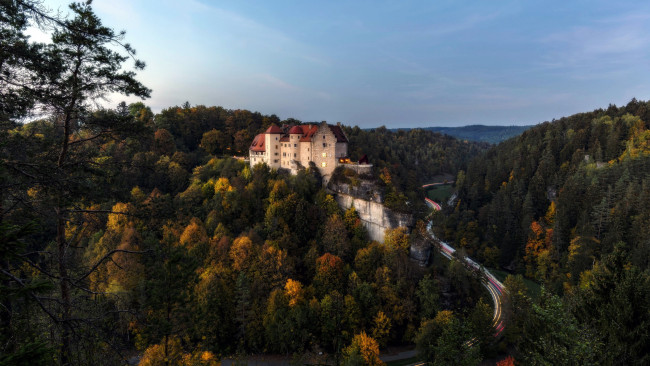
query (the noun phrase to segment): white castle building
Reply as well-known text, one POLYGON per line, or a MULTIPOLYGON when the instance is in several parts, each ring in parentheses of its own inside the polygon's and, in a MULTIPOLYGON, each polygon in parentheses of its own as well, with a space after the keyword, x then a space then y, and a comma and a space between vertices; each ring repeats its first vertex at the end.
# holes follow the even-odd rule
POLYGON ((249 149, 249 155, 251 167, 259 163, 266 163, 269 167, 277 169, 281 168, 289 170, 295 175, 300 169, 309 167, 311 161, 318 167, 323 178, 327 181, 336 167, 340 164, 349 163, 348 154, 348 140, 340 125, 331 125, 323 123, 280 127, 273 125, 262 134, 256 135, 249 149))

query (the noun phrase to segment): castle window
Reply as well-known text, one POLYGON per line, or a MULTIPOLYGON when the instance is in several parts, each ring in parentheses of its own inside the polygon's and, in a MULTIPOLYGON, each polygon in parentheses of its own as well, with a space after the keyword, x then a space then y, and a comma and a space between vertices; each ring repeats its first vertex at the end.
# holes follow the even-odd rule
POLYGON ((297 144, 294 144, 294 147, 297 147, 297 144))
POLYGON ((278 145, 275 145, 275 148, 278 149, 278 145))
POLYGON ((324 134, 323 137, 324 140, 326 138, 324 134))
POLYGON ((294 153, 294 159, 296 157, 296 153, 294 153))
POLYGON ((322 167, 326 167, 327 165, 327 163, 326 162, 322 162, 321 165, 322 167))
POLYGON ((327 157, 327 153, 323 152, 322 155, 322 157, 327 157))
POLYGON ((323 143, 323 147, 327 147, 327 143, 323 143))
POLYGON ((277 152, 275 152, 275 155, 278 156, 280 154, 277 152))

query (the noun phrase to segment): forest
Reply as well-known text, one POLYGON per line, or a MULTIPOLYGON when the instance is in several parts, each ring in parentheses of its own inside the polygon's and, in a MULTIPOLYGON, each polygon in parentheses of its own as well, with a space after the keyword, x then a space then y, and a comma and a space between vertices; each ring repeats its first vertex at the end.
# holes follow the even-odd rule
POLYGON ((388 231, 384 243, 371 242, 354 208, 343 211, 324 187, 317 169, 307 169, 294 176, 262 165, 251 167, 243 160, 253 137, 273 124, 300 124, 298 120, 248 111, 196 105, 171 106, 155 114, 144 102, 152 91, 137 80, 137 72, 145 67, 121 33, 104 26, 88 2, 73 4, 68 19, 49 12, 37 0, 17 0, 0 4, 0 276, 0 365, 218 365, 223 358, 245 359, 253 354, 276 354, 294 362, 381 366, 380 353, 394 347, 416 347, 419 359, 435 365, 477 365, 483 360, 500 360, 499 365, 648 364, 650 297, 649 250, 650 103, 640 101, 543 123, 497 146, 462 141, 430 131, 346 128, 352 161, 366 155, 374 165, 374 175, 390 195, 393 208, 412 212, 418 220, 411 232, 402 227, 388 231), (433 217, 437 235, 488 267, 507 271, 507 326, 502 339, 493 339, 491 305, 476 273, 433 252, 429 267, 421 267, 409 259, 409 246, 427 240, 422 184, 455 177, 458 200, 433 217), (98 104, 108 94, 140 97, 144 101, 104 108, 98 104), (52 33, 52 43, 31 42, 24 32, 31 25, 52 33), (540 296, 528 293, 524 277, 543 285, 540 296))
POLYGON ((648 333, 650 322, 650 205, 650 103, 633 99, 624 107, 614 106, 543 123, 526 131, 519 137, 504 142, 472 161, 466 171, 460 171, 457 178, 458 200, 435 219, 439 234, 491 268, 501 268, 514 273, 519 273, 542 284, 547 292, 563 297, 563 313, 573 321, 596 357, 591 362, 598 364, 640 365, 649 362, 650 337, 648 333))
POLYGON ((469 126, 455 127, 429 127, 424 129, 449 135, 461 140, 466 140, 483 142, 487 142, 493 144, 497 144, 508 139, 519 135, 534 126, 497 126, 475 125, 467 125, 469 126))
MULTIPOLYGON (((169 107, 155 115, 143 102, 98 108, 97 101, 110 92, 147 98, 151 91, 135 78, 145 64, 135 58, 135 50, 124 42, 124 35, 104 26, 88 4, 71 4, 72 18, 60 18, 45 11, 36 0, 3 3, 0 138, 0 365, 109 365, 129 363, 144 365, 215 365, 223 358, 269 353, 299 358, 324 353, 324 363, 379 364, 378 353, 390 346, 411 344, 424 330, 455 337, 443 345, 463 354, 466 336, 489 333, 490 310, 477 278, 455 262, 423 270, 408 259, 409 244, 425 235, 422 222, 411 234, 402 227, 389 232, 384 244, 369 241, 354 209, 343 211, 323 188, 318 170, 306 170, 295 176, 260 165, 253 167, 233 156, 245 156, 252 137, 272 124, 295 124, 301 122, 251 111, 189 105, 169 107), (38 25, 52 32, 52 44, 32 43, 24 32, 28 25, 38 25), (458 319, 471 315, 471 324, 458 319)), ((486 146, 465 143, 431 132, 390 133, 384 129, 368 132, 346 127, 354 146, 373 146, 353 151, 352 156, 367 155, 376 165, 377 175, 396 197, 421 203, 420 181, 442 174, 453 175, 486 146), (420 166, 429 170, 413 176, 403 172, 420 166)), ((478 345, 470 350, 475 361, 492 350, 485 340, 482 354, 478 345)))

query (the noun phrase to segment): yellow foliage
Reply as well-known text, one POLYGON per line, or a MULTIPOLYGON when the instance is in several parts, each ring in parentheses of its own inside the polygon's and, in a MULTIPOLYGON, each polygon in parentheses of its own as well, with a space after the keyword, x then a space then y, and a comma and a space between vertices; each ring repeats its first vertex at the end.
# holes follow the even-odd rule
POLYGON ((36 199, 38 192, 39 194, 39 189, 35 188, 36 187, 32 187, 27 190, 27 192, 28 196, 32 199, 36 199))
POLYGON ((385 233, 384 242, 387 246, 395 250, 399 250, 408 251, 410 245, 409 242, 409 235, 406 227, 400 227, 393 229, 386 229, 385 233))
POLYGON ((141 366, 161 366, 170 364, 175 365, 180 364, 183 357, 180 341, 177 337, 171 337, 167 342, 167 354, 165 354, 165 346, 161 344, 152 345, 146 349, 138 365, 141 366))
POLYGON ((128 217, 122 213, 128 212, 129 208, 129 204, 118 202, 112 208, 112 213, 108 215, 108 219, 106 227, 108 231, 109 230, 116 232, 122 229, 127 225, 128 221, 128 217))
POLYGON ((645 129, 645 124, 638 116, 624 115, 622 118, 626 125, 629 126, 629 133, 630 137, 626 143, 626 149, 618 159, 619 162, 628 159, 635 159, 644 156, 650 155, 650 131, 645 129))
POLYGON ((385 315, 384 311, 379 311, 373 320, 374 325, 372 331, 372 335, 377 341, 377 342, 382 344, 382 346, 385 346, 389 336, 391 327, 391 321, 389 317, 385 315))
POLYGON ((216 366, 220 364, 215 355, 209 351, 196 350, 192 353, 184 353, 181 346, 180 340, 176 337, 172 337, 167 343, 167 348, 168 354, 165 356, 165 347, 161 344, 153 345, 146 349, 138 365, 141 366, 165 366, 169 365, 192 366, 216 366))
POLYGON ((234 189, 230 184, 228 178, 222 177, 217 180, 217 181, 214 185, 215 189, 215 193, 222 193, 234 191, 234 189))
POLYGON ((545 216, 545 220, 548 226, 553 226, 556 210, 556 205, 554 201, 551 201, 551 203, 548 208, 545 216))
POLYGON ((293 307, 299 303, 302 299, 303 294, 302 293, 303 288, 302 284, 298 281, 292 280, 293 279, 288 279, 285 285, 285 293, 289 299, 289 307, 293 307))
POLYGON ((198 218, 193 218, 188 226, 186 227, 181 235, 180 240, 180 244, 188 248, 192 248, 200 243, 208 243, 208 237, 205 229, 203 225, 198 218))
POLYGON ((438 312, 433 320, 436 325, 442 328, 443 327, 449 324, 453 320, 454 316, 453 312, 448 310, 444 310, 438 312))
POLYGON ((385 365, 379 357, 379 347, 376 341, 372 337, 368 336, 364 331, 359 334, 355 335, 350 346, 346 347, 344 354, 348 356, 352 354, 357 353, 361 355, 364 361, 364 364, 370 366, 376 366, 385 365))
POLYGON ((592 270, 586 270, 582 272, 581 271, 580 276, 579 287, 584 290, 589 289, 592 285, 594 281, 592 270))
POLYGON ((248 268, 250 264, 251 251, 253 250, 253 245, 251 240, 247 236, 243 236, 238 238, 234 241, 229 253, 229 257, 233 262, 233 268, 238 271, 241 271, 248 268))

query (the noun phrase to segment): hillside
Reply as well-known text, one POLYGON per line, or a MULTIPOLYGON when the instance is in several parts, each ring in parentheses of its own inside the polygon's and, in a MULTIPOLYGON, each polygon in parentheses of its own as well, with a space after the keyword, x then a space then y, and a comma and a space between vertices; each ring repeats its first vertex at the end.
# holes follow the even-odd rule
MULTIPOLYGON (((493 144, 497 144, 510 138, 521 134, 534 126, 497 126, 475 125, 467 125, 469 126, 455 127, 431 127, 421 128, 424 130, 435 132, 455 137, 460 140, 465 140, 477 142, 481 142, 493 144)), ((407 131, 412 129, 402 128, 397 129, 391 129, 391 131, 398 131, 403 130, 407 131)))
MULTIPOLYGON (((387 233, 384 244, 370 241, 354 207, 343 212, 321 185, 319 173, 310 169, 292 177, 286 170, 271 170, 265 165, 250 166, 242 159, 232 158, 246 153, 251 137, 273 124, 300 123, 255 112, 185 104, 167 108, 155 116, 143 102, 84 113, 84 123, 71 128, 68 163, 58 170, 62 132, 54 117, 23 124, 9 122, 0 125, 0 179, 2 211, 0 229, 2 284, 0 316, 10 320, 0 342, 30 360, 58 355, 54 346, 63 333, 45 331, 62 310, 79 321, 65 325, 76 332, 68 337, 70 348, 90 350, 69 355, 75 364, 118 364, 126 352, 142 354, 142 365, 165 360, 202 360, 211 365, 227 355, 260 353, 297 354, 323 352, 334 360, 360 334, 372 335, 371 342, 379 346, 412 344, 423 321, 444 310, 448 320, 458 320, 463 313, 476 313, 472 334, 489 333, 491 317, 478 281, 458 264, 423 270, 408 259, 410 243, 422 240, 421 231, 399 228, 387 233), (115 351, 104 350, 85 333, 110 343, 115 351), (59 285, 64 275, 75 287, 62 291, 59 285), (98 125, 111 120, 112 126, 97 136, 98 125), (51 213, 56 209, 66 213, 57 220, 51 213), (69 250, 59 253, 56 238, 69 250), (53 299, 45 305, 31 297, 53 299), (31 347, 36 347, 39 355, 31 355, 31 347)), ((428 131, 392 132, 380 129, 372 132, 346 127, 353 159, 366 154, 375 165, 375 175, 385 191, 386 204, 398 210, 424 212, 421 182, 436 174, 456 174, 474 156, 485 150, 486 145, 468 143, 428 131)), ((462 338, 470 337, 469 327, 462 338)))
POLYGON ((465 140, 481 142, 486 142, 492 144, 497 144, 520 134, 534 126, 497 126, 475 125, 467 125, 469 126, 455 127, 429 127, 424 129, 452 136, 461 140, 465 140))
POLYGON ((535 126, 516 138, 501 143, 470 163, 466 172, 460 173, 457 178, 458 200, 455 207, 448 207, 449 217, 438 217, 439 230, 442 236, 463 248, 472 256, 486 263, 520 273, 541 283, 554 293, 563 295, 575 307, 573 315, 596 334, 605 334, 607 330, 626 325, 618 331, 591 341, 617 345, 621 348, 609 348, 598 356, 606 364, 618 359, 630 362, 647 356, 648 337, 633 339, 631 334, 637 334, 640 325, 650 322, 647 309, 650 305, 650 231, 650 103, 633 100, 621 108, 615 106, 575 115, 535 126), (617 311, 618 302, 635 298, 629 311, 617 311), (629 351, 634 356, 624 356, 629 351))

